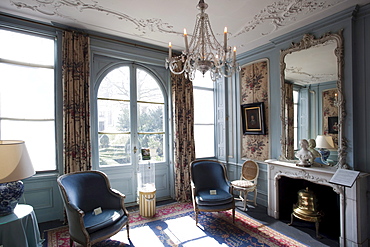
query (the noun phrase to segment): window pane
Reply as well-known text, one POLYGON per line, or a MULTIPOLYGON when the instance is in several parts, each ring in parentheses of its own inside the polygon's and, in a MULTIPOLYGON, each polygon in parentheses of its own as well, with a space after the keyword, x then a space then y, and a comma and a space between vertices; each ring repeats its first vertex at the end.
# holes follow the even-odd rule
POLYGON ((36 171, 56 170, 56 148, 55 125, 55 86, 54 64, 55 60, 54 55, 55 38, 49 38, 6 30, 0 30, 0 58, 4 59, 0 65, 0 137, 4 140, 24 140, 26 144, 31 160, 36 171), (11 62, 20 62, 24 65, 15 65, 11 62), (51 68, 41 68, 46 64, 51 68))
POLYGON ((131 163, 130 152, 131 154, 131 149, 130 134, 99 134, 99 163, 101 166, 112 165, 122 165, 131 163))
POLYGON ((298 140, 298 132, 297 134, 298 130, 297 128, 294 128, 294 142, 293 146, 294 144, 294 149, 299 149, 298 140))
POLYGON ((194 128, 194 136, 196 145, 195 146, 196 157, 198 158, 209 157, 213 157, 215 156, 214 149, 214 142, 215 144, 214 135, 215 135, 214 130, 214 126, 212 125, 195 125, 194 128))
POLYGON ((163 120, 164 110, 164 105, 153 104, 143 103, 138 103, 139 114, 138 119, 138 131, 141 132, 163 132, 164 124, 163 120))
POLYGON ((151 161, 154 162, 161 162, 165 161, 164 150, 164 134, 140 134, 139 137, 139 151, 143 148, 149 148, 150 150, 151 161))
POLYGON ((194 120, 196 124, 210 124, 214 123, 214 108, 213 91, 195 89, 194 92, 194 120))
POLYGON ((4 64, 0 63, 0 109, 2 117, 13 118, 40 119, 54 119, 54 70, 52 69, 35 68, 31 67, 17 66, 9 64, 4 64))
POLYGON ((294 114, 293 127, 296 128, 298 127, 298 105, 295 104, 294 106, 293 104, 294 114))
POLYGON ((7 131, 2 131, 1 135, 1 139, 6 140, 21 140, 25 141, 26 146, 30 156, 33 166, 36 171, 55 170, 56 168, 55 145, 55 126, 54 121, 12 121, 2 120, 1 123, 0 129, 7 131))
POLYGON ((293 103, 296 104, 298 103, 299 96, 299 92, 294 90, 293 93, 293 103))
POLYGON ((154 77, 144 70, 138 69, 137 72, 137 97, 138 101, 154 102, 159 103, 164 103, 164 99, 163 94, 157 82, 154 77))
POLYGON ((43 38, 36 36, 10 31, 4 30, 0 30, 0 53, 1 58, 15 61, 24 62, 43 65, 54 65, 54 40, 47 38, 43 38))
POLYGON ((214 123, 215 119, 214 114, 215 114, 214 101, 214 84, 210 77, 210 73, 208 72, 203 76, 201 72, 197 71, 195 79, 193 82, 194 104, 194 136, 195 142, 196 158, 213 157, 215 156, 215 142, 214 123))
POLYGON ((98 126, 99 132, 108 132, 113 133, 122 132, 126 132, 130 131, 130 117, 129 102, 125 102, 112 100, 98 100, 98 126))
MULTIPOLYGON (((131 143, 139 142, 137 150, 144 148, 150 148, 151 152, 151 160, 156 162, 160 161, 164 161, 164 129, 164 97, 156 79, 144 70, 137 69, 136 76, 137 102, 130 101, 132 95, 130 95, 130 82, 134 82, 134 78, 130 78, 130 71, 128 66, 124 66, 113 70, 103 79, 98 92, 98 115, 99 145, 100 165, 123 165, 127 164, 131 165, 131 158, 132 152, 131 143), (137 129, 139 135, 131 132, 137 129), (131 135, 139 140, 131 140, 131 135), (132 123, 136 125, 135 128, 131 127, 132 123), (138 109, 133 112, 129 109, 138 109)), ((138 151, 139 157, 141 156, 140 151, 138 151)))
POLYGON ((209 71, 204 74, 204 75, 199 71, 197 69, 196 73, 195 78, 193 81, 193 86, 196 87, 203 87, 213 89, 214 87, 214 82, 211 80, 210 73, 209 71))
POLYGON ((108 98, 113 99, 130 100, 130 71, 128 66, 124 66, 113 70, 106 75, 102 81, 99 87, 98 96, 98 98, 108 98))

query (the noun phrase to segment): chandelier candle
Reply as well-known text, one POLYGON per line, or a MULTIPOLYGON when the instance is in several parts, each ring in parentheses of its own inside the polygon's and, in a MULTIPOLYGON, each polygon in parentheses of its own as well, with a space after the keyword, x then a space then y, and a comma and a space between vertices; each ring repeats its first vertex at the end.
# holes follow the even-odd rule
POLYGON ((224 49, 226 53, 227 50, 227 27, 225 27, 224 30, 224 49))
POLYGON ((172 45, 170 41, 169 43, 169 58, 173 57, 172 56, 172 45))
POLYGON ((185 27, 184 29, 184 36, 186 49, 186 53, 189 53, 189 48, 187 34, 185 27))

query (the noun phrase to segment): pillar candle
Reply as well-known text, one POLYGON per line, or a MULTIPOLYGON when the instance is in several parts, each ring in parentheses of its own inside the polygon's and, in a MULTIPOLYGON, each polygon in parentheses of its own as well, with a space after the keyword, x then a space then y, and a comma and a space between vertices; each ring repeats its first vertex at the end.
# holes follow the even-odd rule
POLYGON ((227 51, 227 27, 225 27, 224 30, 224 50, 227 51))
POLYGON ((184 37, 185 41, 186 53, 190 52, 189 51, 188 41, 186 29, 184 27, 184 37))

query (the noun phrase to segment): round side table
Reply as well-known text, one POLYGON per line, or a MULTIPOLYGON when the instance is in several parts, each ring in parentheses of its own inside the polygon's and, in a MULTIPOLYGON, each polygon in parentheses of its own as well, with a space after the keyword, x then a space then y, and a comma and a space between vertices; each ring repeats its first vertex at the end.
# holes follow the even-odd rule
POLYGON ((42 247, 42 242, 35 213, 32 206, 23 204, 18 204, 15 208, 13 213, 5 216, 0 216, 0 246, 9 247, 42 247))

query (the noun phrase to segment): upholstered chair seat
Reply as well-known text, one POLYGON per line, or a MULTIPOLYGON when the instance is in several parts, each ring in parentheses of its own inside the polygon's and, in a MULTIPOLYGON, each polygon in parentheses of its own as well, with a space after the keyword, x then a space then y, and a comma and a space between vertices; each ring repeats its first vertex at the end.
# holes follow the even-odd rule
POLYGON ((229 203, 233 203, 233 196, 228 192, 218 189, 214 190, 217 192, 214 195, 210 194, 210 189, 206 189, 208 190, 202 190, 198 191, 198 196, 196 196, 196 203, 200 206, 207 206, 224 205, 229 203))
POLYGON ((127 215, 122 211, 124 210, 105 209, 101 214, 95 215, 93 211, 86 212, 86 213, 83 218, 84 224, 86 229, 90 234, 102 229, 109 227, 120 221, 127 221, 127 215))

